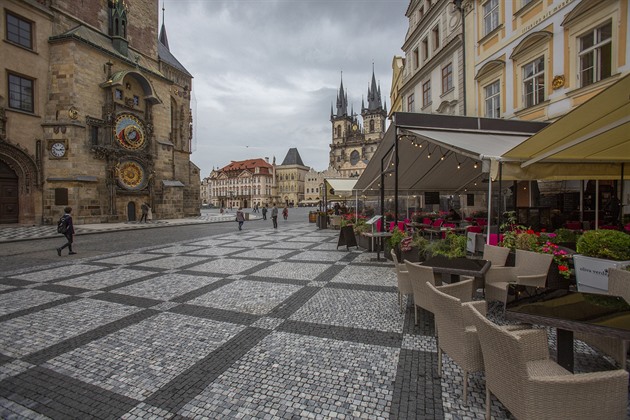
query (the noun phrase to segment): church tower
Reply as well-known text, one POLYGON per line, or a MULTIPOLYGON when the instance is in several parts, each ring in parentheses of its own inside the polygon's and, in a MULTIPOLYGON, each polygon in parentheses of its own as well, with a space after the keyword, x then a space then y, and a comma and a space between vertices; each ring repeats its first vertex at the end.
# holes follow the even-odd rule
POLYGON ((336 114, 331 103, 331 111, 330 120, 332 124, 332 138, 329 167, 338 170, 343 177, 356 177, 360 176, 384 136, 387 111, 382 102, 380 88, 377 84, 373 69, 371 84, 368 88, 368 107, 363 100, 361 113, 363 124, 357 117, 352 106, 349 115, 347 93, 343 86, 343 79, 341 82, 336 101, 336 114))

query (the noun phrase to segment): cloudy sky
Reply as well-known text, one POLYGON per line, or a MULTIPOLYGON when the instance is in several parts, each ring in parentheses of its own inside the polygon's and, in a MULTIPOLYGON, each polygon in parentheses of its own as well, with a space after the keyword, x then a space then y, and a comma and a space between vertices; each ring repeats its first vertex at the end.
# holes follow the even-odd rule
POLYGON ((274 156, 280 165, 290 147, 297 147, 305 164, 321 171, 328 167, 331 136, 330 108, 336 97, 342 71, 344 86, 356 112, 360 112, 362 96, 366 96, 374 65, 376 80, 380 82, 382 97, 390 108, 391 63, 394 55, 400 55, 407 27, 405 12, 410 0, 160 0, 165 2, 165 22, 170 50, 194 77, 193 83, 195 123, 194 152, 191 159, 202 169, 202 177, 208 176, 213 167, 222 167, 235 160, 274 156))

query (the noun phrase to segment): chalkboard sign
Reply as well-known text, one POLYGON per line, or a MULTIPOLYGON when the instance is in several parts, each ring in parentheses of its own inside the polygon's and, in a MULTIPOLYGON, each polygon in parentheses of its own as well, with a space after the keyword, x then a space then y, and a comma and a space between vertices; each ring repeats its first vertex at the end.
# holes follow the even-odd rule
POLYGON ((338 241, 337 248, 340 246, 346 246, 348 249, 350 246, 354 246, 358 248, 358 246, 352 225, 346 226, 340 228, 339 238, 338 241))
POLYGON ((440 203, 439 191, 435 192, 426 192, 424 193, 425 199, 425 204, 428 205, 432 205, 436 204, 439 205, 440 203))

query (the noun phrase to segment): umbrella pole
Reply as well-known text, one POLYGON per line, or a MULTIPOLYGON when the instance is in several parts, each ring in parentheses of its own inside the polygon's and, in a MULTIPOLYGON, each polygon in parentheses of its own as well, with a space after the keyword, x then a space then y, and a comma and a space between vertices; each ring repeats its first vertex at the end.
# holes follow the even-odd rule
POLYGON ((486 242, 489 246, 490 244, 491 222, 491 213, 492 205, 491 207, 492 195, 492 181, 491 177, 489 177, 488 182, 489 186, 488 187, 488 200, 487 206, 488 204, 487 219, 487 235, 486 242))

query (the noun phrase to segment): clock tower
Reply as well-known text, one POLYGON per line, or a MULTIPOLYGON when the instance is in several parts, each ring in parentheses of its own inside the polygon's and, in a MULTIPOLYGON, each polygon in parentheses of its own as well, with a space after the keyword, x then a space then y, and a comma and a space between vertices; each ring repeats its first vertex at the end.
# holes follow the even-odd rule
POLYGON ((329 167, 338 170, 343 177, 359 177, 377 148, 384 135, 387 112, 386 108, 382 105, 380 89, 377 85, 373 70, 371 85, 368 89, 368 103, 367 108, 363 100, 361 114, 362 122, 352 108, 348 115, 348 105, 347 92, 344 88, 342 79, 336 101, 336 113, 331 103, 332 142, 330 146, 330 156, 329 167))

